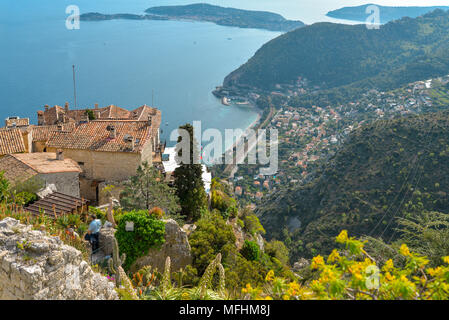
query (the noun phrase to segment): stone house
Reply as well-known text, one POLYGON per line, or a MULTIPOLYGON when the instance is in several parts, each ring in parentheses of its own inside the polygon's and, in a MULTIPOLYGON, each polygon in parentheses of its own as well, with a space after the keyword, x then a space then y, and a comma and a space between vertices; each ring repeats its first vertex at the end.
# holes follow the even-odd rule
POLYGON ((59 131, 53 133, 46 145, 46 151, 51 152, 63 151, 64 155, 76 161, 82 170, 80 181, 81 196, 99 205, 109 202, 101 191, 106 185, 111 184, 115 185, 136 174, 137 167, 147 161, 151 166, 160 152, 159 129, 161 118, 160 111, 153 109, 153 113, 147 121, 123 120, 97 120, 81 123, 71 132, 59 131))
POLYGON ((46 152, 47 143, 50 137, 56 132, 63 132, 68 133, 74 131, 76 127, 75 123, 71 122, 69 123, 65 123, 53 125, 31 126, 30 128, 31 134, 32 148, 32 152, 46 152))
POLYGON ((47 186, 51 184, 55 185, 58 192, 75 197, 80 197, 79 177, 81 169, 76 162, 70 159, 64 159, 63 154, 49 153, 23 153, 19 154, 9 154, 0 159, 0 171, 4 171, 4 177, 9 180, 12 185, 23 182, 35 177, 42 181, 47 186))

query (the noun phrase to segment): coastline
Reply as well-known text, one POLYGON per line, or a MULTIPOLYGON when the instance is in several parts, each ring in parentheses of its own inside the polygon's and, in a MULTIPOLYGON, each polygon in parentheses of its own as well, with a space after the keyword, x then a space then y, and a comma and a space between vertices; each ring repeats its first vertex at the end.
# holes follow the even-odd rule
MULTIPOLYGON (((259 124, 262 117, 262 115, 263 111, 259 108, 253 105, 251 105, 255 110, 257 112, 257 116, 255 120, 244 130, 244 133, 246 133, 250 130, 253 129, 259 124)), ((233 153, 237 145, 241 143, 244 138, 242 137, 246 134, 243 134, 243 135, 239 137, 233 145, 224 151, 222 155, 224 155, 231 152, 233 153)))

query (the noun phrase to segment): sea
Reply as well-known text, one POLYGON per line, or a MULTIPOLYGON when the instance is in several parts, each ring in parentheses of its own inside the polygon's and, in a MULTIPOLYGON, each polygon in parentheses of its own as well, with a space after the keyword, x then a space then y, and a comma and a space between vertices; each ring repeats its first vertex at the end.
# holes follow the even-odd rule
MULTIPOLYGON (((162 111, 161 137, 171 146, 175 142, 169 141, 170 133, 180 125, 194 121, 201 121, 202 129, 215 128, 220 130, 240 128, 245 129, 257 119, 258 111, 254 107, 242 106, 225 106, 210 93, 215 87, 221 85, 225 76, 248 60, 265 43, 282 34, 271 31, 220 26, 205 22, 169 21, 141 21, 119 20, 96 22, 81 22, 79 29, 71 30, 66 29, 67 7, 76 5, 82 13, 92 12, 111 13, 141 13, 149 7, 161 5, 195 4, 194 0, 0 0, 0 121, 9 116, 29 117, 33 124, 37 121, 36 111, 43 109, 44 105, 64 105, 65 101, 75 108, 72 66, 76 66, 76 108, 93 107, 96 102, 102 107, 112 104, 129 109, 133 109, 145 104, 155 106, 162 111)), ((264 10, 278 13, 289 19, 300 20, 308 24, 324 21, 354 23, 325 17, 326 12, 345 6, 360 5, 367 1, 313 0, 200 0, 208 3, 229 7, 253 10, 264 10)), ((417 1, 403 0, 387 1, 377 0, 380 5, 446 5, 449 1, 417 1)))

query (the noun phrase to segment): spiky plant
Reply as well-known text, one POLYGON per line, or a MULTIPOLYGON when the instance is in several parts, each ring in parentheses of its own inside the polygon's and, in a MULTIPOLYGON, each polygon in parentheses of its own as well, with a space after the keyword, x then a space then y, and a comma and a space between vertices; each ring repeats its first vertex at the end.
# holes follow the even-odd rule
POLYGON ((112 258, 108 260, 109 268, 111 273, 115 275, 116 286, 118 289, 121 285, 121 273, 119 269, 122 265, 123 263, 126 259, 126 255, 127 254, 123 253, 120 258, 117 239, 114 236, 113 241, 113 253, 112 258))

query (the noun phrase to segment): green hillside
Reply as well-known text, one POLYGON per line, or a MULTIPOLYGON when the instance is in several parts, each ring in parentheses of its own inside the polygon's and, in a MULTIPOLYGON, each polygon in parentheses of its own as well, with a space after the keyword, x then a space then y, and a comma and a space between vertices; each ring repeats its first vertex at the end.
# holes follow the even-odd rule
POLYGON ((347 85, 358 87, 376 87, 380 89, 392 89, 413 81, 449 73, 449 35, 447 31, 449 26, 449 12, 437 10, 422 17, 414 19, 406 18, 386 24, 377 30, 370 30, 364 25, 347 25, 328 23, 319 23, 289 32, 267 43, 246 63, 225 78, 224 87, 271 89, 277 84, 293 84, 300 77, 308 79, 311 84, 320 86, 322 89, 339 87, 347 85))
POLYGON ((334 237, 343 229, 356 236, 370 235, 388 240, 395 239, 396 218, 409 216, 423 209, 449 213, 449 200, 447 192, 449 188, 449 112, 404 117, 393 120, 382 120, 365 126, 352 133, 346 142, 336 154, 308 184, 281 190, 262 203, 258 212, 269 237, 283 240, 290 248, 294 258, 328 252, 333 244, 334 237), (295 220, 300 221, 301 226, 287 232, 286 228, 295 220))
MULTIPOLYGON (((448 6, 430 6, 422 7, 412 6, 402 7, 382 6, 376 5, 379 9, 379 17, 381 23, 385 23, 405 17, 415 18, 422 15, 437 9, 448 10, 449 8, 448 6)), ((368 7, 372 6, 374 4, 368 4, 364 5, 351 7, 345 7, 335 10, 328 12, 327 16, 334 18, 365 22, 369 15, 366 12, 368 7)))

